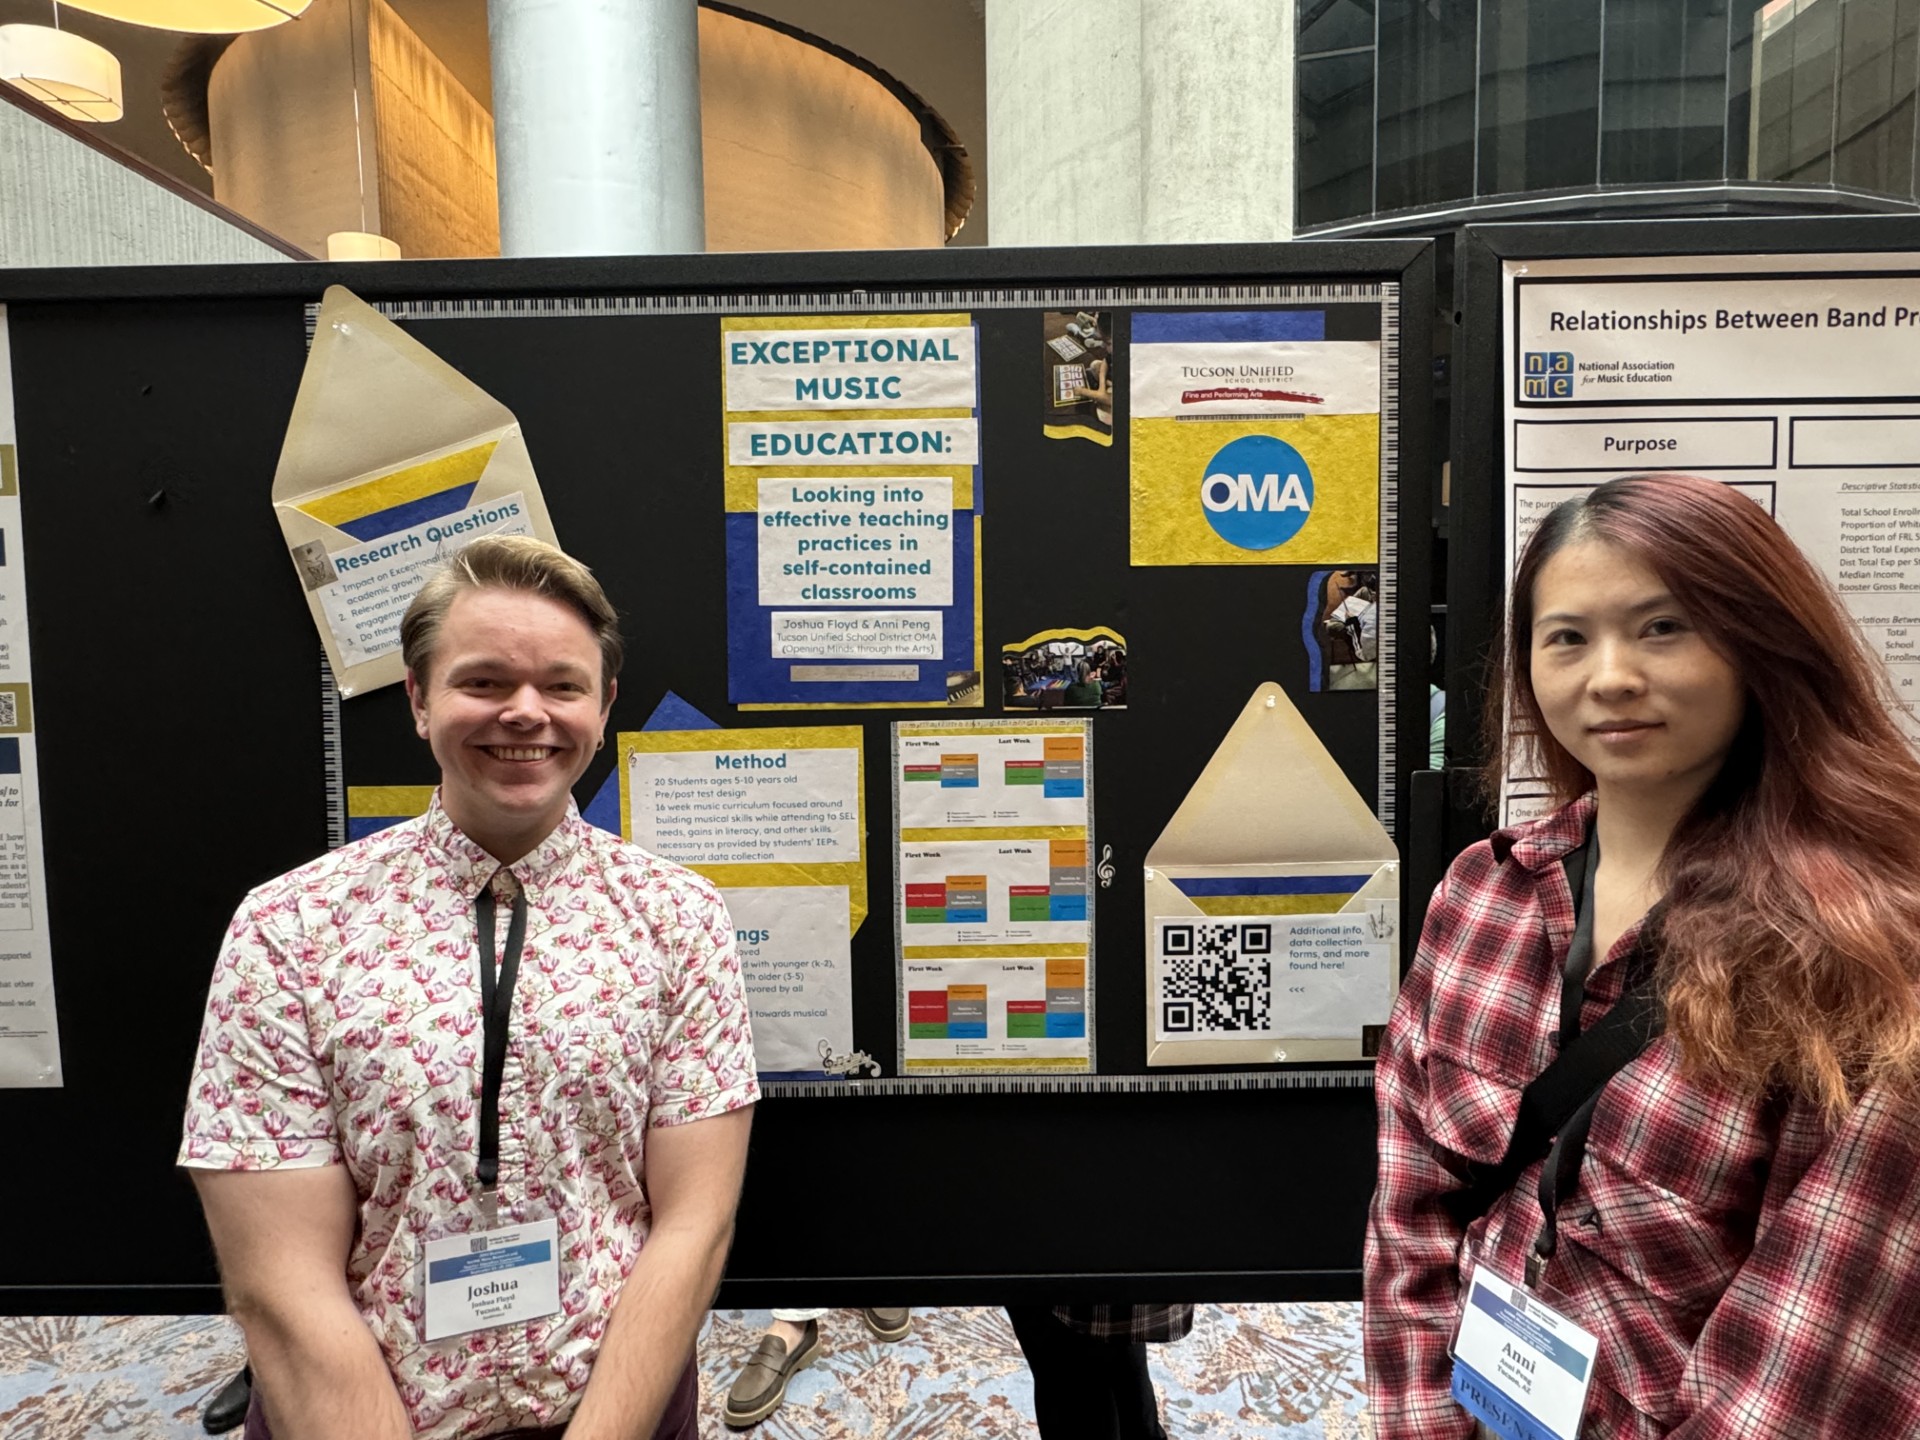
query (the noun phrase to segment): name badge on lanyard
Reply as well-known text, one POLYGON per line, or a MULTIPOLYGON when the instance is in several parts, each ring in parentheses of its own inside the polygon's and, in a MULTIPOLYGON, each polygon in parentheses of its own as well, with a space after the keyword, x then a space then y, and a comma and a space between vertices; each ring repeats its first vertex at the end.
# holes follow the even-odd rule
POLYGON ((1576 1440, 1598 1349, 1598 1338, 1568 1318, 1532 1288, 1510 1281, 1483 1264, 1472 1270, 1452 1350, 1454 1361, 1451 1388, 1454 1399, 1503 1440, 1576 1440))
POLYGON ((426 1243, 425 1338, 431 1341, 476 1330, 542 1317, 559 1310, 556 1221, 550 1219, 456 1235, 426 1243))
MULTIPOLYGON (((557 1224, 548 1218, 504 1226, 491 1225, 426 1243, 425 1338, 432 1341, 476 1330, 539 1318, 559 1311, 557 1224)), ((484 1042, 478 1169, 482 1216, 490 1223, 496 1211, 499 1144, 499 1111, 513 991, 527 923, 525 896, 516 891, 510 915, 506 945, 496 977, 494 961, 495 901, 489 884, 475 900, 484 1042)))

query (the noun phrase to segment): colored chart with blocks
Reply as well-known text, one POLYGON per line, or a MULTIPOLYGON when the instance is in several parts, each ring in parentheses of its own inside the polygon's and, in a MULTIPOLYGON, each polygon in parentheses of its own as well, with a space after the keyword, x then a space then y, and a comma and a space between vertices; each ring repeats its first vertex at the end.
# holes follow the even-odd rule
POLYGON ((1041 1069, 1059 1073, 1091 1071, 1093 1058, 1092 905, 1089 858, 1092 810, 1091 731, 1086 721, 1003 720, 999 721, 914 721, 894 726, 897 864, 896 927, 899 954, 902 1069, 907 1073, 971 1073, 1041 1069))
POLYGON ((1072 1062, 1083 1054, 1088 1031, 1086 960, 1061 958, 1024 960, 997 959, 914 961, 905 964, 907 1035, 917 1059, 955 1061, 1000 1059, 1031 1062, 1072 1062))
POLYGON ((899 851, 902 944, 910 958, 923 946, 1025 946, 1048 941, 1084 947, 1090 936, 1086 841, 1016 840, 959 840, 906 842, 899 851))
POLYGON ((1057 721, 1051 729, 1031 733, 1005 732, 960 737, 938 734, 897 735, 897 819, 902 831, 1086 825, 1088 738, 1084 732, 1060 733, 1057 721))
POLYGON ((1045 799, 1077 799, 1085 796, 1084 741, 1079 737, 1045 736, 1043 757, 1039 760, 1007 758, 1004 762, 1004 782, 1007 787, 1040 785, 1045 799))

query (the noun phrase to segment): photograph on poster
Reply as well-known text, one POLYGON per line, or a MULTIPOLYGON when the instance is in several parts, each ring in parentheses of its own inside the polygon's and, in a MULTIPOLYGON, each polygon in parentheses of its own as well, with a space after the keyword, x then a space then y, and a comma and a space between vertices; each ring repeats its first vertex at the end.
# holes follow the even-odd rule
POLYGON ((1118 378, 1118 355, 1110 311, 1082 311, 1070 312, 1049 311, 1042 314, 1043 434, 1052 439, 1086 439, 1105 447, 1112 445, 1113 397, 1118 378))
POLYGON ((1010 710, 1119 709, 1127 705, 1128 653, 1124 636, 1108 627, 1050 629, 1001 647, 1001 691, 1003 707, 1010 710))
POLYGON ((1357 566, 1314 571, 1308 578, 1306 606, 1302 617, 1302 635, 1309 664, 1309 691, 1377 690, 1379 568, 1357 566))

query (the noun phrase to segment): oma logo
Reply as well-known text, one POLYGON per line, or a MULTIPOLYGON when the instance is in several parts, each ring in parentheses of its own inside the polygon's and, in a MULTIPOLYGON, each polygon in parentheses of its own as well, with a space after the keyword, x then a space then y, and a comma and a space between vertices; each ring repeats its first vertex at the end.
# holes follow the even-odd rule
POLYGON ((1272 436, 1252 435, 1229 442, 1209 461, 1200 488, 1200 498, 1209 524, 1227 543, 1246 550, 1269 550, 1294 538, 1310 517, 1314 496, 1313 478, 1309 467, 1296 448, 1272 436))

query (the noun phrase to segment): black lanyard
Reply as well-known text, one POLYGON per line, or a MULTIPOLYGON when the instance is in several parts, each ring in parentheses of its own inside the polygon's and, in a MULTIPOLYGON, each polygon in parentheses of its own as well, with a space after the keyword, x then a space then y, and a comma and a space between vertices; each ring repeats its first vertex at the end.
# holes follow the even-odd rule
MULTIPOLYGON (((1563 1053, 1580 1035, 1587 979, 1594 962, 1593 946, 1595 877, 1601 858, 1596 825, 1580 850, 1568 854, 1565 868, 1575 891, 1575 926, 1562 976, 1560 1048, 1563 1053)), ((1527 1264, 1527 1284, 1535 1284, 1557 1249, 1557 1203, 1561 1190, 1576 1184, 1594 1111, 1604 1088, 1604 1081, 1573 1113, 1554 1136, 1543 1166, 1537 1192, 1545 1224, 1527 1264)))
POLYGON ((1563 986, 1560 1012, 1561 1024, 1559 1044, 1563 1051, 1580 1033, 1587 978, 1593 965, 1594 889, 1600 854, 1596 827, 1582 847, 1568 855, 1564 863, 1575 900, 1575 926, 1563 972, 1563 986))
POLYGON ((480 985, 484 1032, 484 1061, 480 1119, 478 1175, 483 1186, 493 1187, 498 1179, 499 1109, 511 1016, 512 996, 525 935, 527 910, 524 892, 516 889, 512 902, 504 955, 495 974, 495 934, 496 902, 489 881, 475 901, 480 962, 480 985))
POLYGON ((1541 1198, 1549 1227, 1528 1263, 1527 1281, 1534 1284, 1557 1243, 1554 1209, 1556 1198, 1576 1181, 1595 1100, 1611 1078, 1645 1050, 1664 1025, 1655 979, 1661 904, 1648 913, 1633 951, 1619 962, 1624 968, 1621 998, 1589 1029, 1581 1029, 1580 1014, 1592 960, 1593 874, 1597 869, 1597 849, 1590 843, 1564 857, 1565 874, 1576 899, 1576 925, 1562 977, 1560 1053, 1522 1090, 1509 1143, 1498 1163, 1464 1161, 1459 1188, 1442 1193, 1439 1202, 1460 1232, 1468 1228, 1511 1191, 1524 1171, 1546 1156, 1541 1198))

